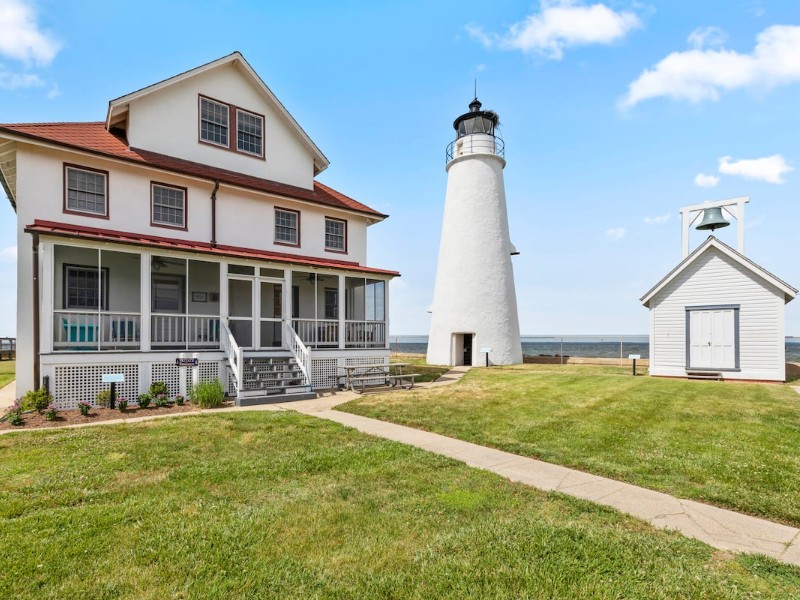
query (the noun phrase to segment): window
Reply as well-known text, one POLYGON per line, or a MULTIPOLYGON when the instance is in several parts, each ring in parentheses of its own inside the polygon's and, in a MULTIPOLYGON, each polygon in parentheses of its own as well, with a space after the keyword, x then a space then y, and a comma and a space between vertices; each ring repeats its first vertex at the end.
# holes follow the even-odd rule
POLYGON ((346 252, 346 221, 326 217, 325 222, 325 246, 326 250, 342 252, 346 252))
POLYGON ((280 244, 293 245, 299 246, 299 212, 282 209, 275 209, 275 242, 280 244))
POLYGON ((107 216, 107 172, 67 166, 65 166, 65 210, 102 216, 107 216))
POLYGON ((324 303, 325 319, 338 319, 338 289, 330 288, 324 288, 324 303))
POLYGON ((227 147, 229 144, 228 132, 229 106, 201 97, 200 100, 200 136, 201 140, 227 147))
POLYGON ((186 190, 183 188, 174 187, 153 183, 151 187, 152 206, 151 213, 151 224, 179 228, 185 228, 186 224, 186 190))
POLYGON ((72 265, 64 265, 64 309, 90 309, 98 310, 99 302, 101 310, 107 310, 108 300, 108 268, 103 268, 101 277, 101 270, 96 267, 91 267, 72 265))
POLYGON ((184 297, 185 299, 184 277, 181 275, 160 274, 152 276, 152 308, 153 312, 166 313, 184 313, 184 297))
POLYGON ((237 149, 240 151, 261 156, 262 154, 262 141, 263 117, 240 110, 237 110, 237 149))

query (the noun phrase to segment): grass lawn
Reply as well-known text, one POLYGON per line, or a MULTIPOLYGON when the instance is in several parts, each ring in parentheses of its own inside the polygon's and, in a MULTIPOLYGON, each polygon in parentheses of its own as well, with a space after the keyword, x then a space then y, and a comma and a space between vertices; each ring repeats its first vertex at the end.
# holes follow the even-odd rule
POLYGON ((657 490, 800 526, 800 395, 785 385, 674 380, 631 376, 626 369, 616 367, 523 365, 511 368, 472 369, 458 385, 401 394, 387 394, 362 397, 338 409, 392 421, 594 473, 657 490))
POLYGON ((250 413, 190 417, 131 425, 5 435, 0 439, 0 591, 9 598, 561 598, 787 598, 800 587, 800 569, 757 557, 735 557, 674 533, 659 531, 620 513, 556 494, 547 494, 423 451, 363 435, 329 422, 286 412, 250 413))
POLYGON ((15 369, 16 361, 0 361, 0 389, 15 379, 15 369))
POLYGON ((407 354, 393 354, 391 357, 391 363, 409 363, 411 366, 403 370, 412 373, 418 373, 420 376, 415 378, 415 383, 427 382, 434 381, 450 369, 446 366, 441 366, 427 365, 425 357, 423 356, 407 354))

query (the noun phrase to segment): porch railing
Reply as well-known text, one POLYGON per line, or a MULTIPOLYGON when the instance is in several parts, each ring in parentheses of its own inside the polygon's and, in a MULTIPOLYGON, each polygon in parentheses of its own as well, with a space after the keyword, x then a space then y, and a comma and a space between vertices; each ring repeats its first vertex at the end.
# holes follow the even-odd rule
POLYGON ((308 349, 292 326, 288 322, 284 322, 284 341, 287 343, 303 373, 305 385, 311 390, 310 363, 310 354, 308 349))
POLYGON ((386 325, 385 321, 362 321, 348 320, 345 324, 345 345, 349 348, 353 347, 366 348, 382 348, 386 346, 386 325))
POLYGON ((237 343, 226 322, 222 319, 221 324, 221 346, 234 376, 237 394, 238 397, 243 388, 243 351, 237 343))
POLYGON ((211 315, 185 315, 156 313, 151 315, 151 346, 156 347, 181 346, 196 347, 219 347, 221 339, 220 328, 221 319, 217 316, 211 315))
POLYGON ((292 319, 292 325, 293 329, 302 341, 309 346, 314 347, 338 347, 339 339, 339 325, 338 320, 296 319, 292 319))
POLYGON ((95 350, 136 349, 140 348, 141 317, 139 312, 126 312, 55 310, 53 314, 53 348, 57 350, 95 350))

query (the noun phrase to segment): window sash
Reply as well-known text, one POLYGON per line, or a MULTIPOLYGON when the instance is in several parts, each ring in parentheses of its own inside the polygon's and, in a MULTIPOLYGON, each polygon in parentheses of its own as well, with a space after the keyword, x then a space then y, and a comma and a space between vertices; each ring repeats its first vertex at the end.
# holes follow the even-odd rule
POLYGON ((184 189, 154 184, 152 187, 152 222, 158 224, 182 228, 185 227, 185 193, 184 189))
POLYGON ((96 310, 100 307, 102 311, 107 309, 108 285, 108 272, 106 268, 91 267, 64 265, 64 308, 68 310, 74 309, 78 310, 89 309, 96 310))
POLYGON ((237 110, 237 149, 240 151, 260 156, 262 155, 263 131, 263 119, 261 116, 246 112, 247 111, 237 110))
POLYGON ((201 97, 200 122, 200 136, 202 140, 215 144, 228 147, 228 136, 229 106, 201 97))
POLYGON ((66 171, 67 203, 68 210, 93 214, 107 215, 106 195, 106 173, 67 167, 66 171))
POLYGON ((298 214, 294 212, 276 209, 275 214, 275 241, 296 245, 298 242, 298 214))
POLYGON ((345 251, 346 246, 345 241, 345 222, 333 219, 326 218, 325 223, 325 245, 326 249, 345 251))

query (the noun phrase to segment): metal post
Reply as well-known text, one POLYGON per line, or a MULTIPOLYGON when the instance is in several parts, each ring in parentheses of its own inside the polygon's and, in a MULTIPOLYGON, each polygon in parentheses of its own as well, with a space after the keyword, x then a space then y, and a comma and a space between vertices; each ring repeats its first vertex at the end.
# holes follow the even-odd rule
POLYGON ((560 364, 562 365, 564 364, 563 345, 563 338, 564 337, 560 338, 560 364))
POLYGON ((636 358, 632 359, 632 374, 635 378, 636 375, 636 358))
POLYGON ((112 409, 116 408, 116 384, 115 382, 111 382, 110 386, 110 408, 112 409))

